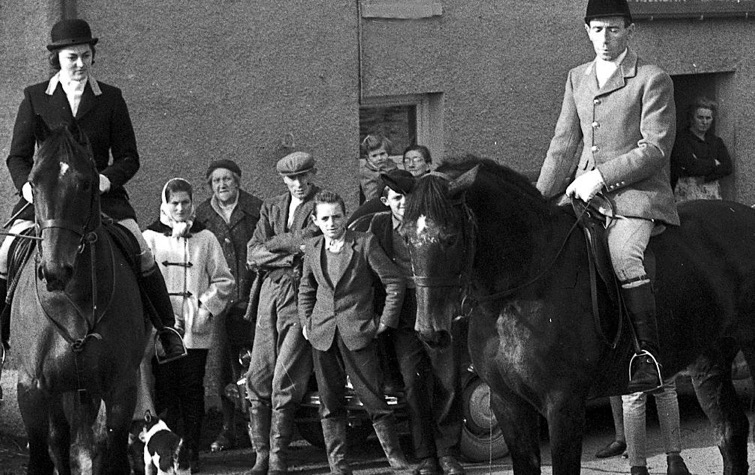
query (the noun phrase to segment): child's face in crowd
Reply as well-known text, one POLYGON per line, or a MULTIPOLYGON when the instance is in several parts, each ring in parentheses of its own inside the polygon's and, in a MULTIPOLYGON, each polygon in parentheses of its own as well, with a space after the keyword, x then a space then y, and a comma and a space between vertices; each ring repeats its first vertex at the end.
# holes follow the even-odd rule
POLYGON ((191 212, 191 207, 192 201, 187 191, 176 191, 171 194, 168 203, 169 214, 172 220, 178 222, 184 222, 189 219, 191 212))
POLYGON ((389 188, 387 197, 381 197, 381 200, 385 205, 390 207, 393 217, 399 221, 403 221, 405 206, 406 199, 404 194, 398 193, 389 188))
POLYGON ((383 169, 386 165, 390 159, 388 153, 384 147, 374 150, 368 152, 367 160, 376 168, 379 169, 383 169))
POLYGON ((283 180, 292 196, 303 200, 309 194, 312 179, 314 174, 310 172, 300 174, 291 176, 284 176, 283 180))
POLYGON ((315 223, 326 237, 330 239, 339 239, 345 232, 345 223, 346 219, 344 211, 339 203, 318 203, 312 218, 315 223))

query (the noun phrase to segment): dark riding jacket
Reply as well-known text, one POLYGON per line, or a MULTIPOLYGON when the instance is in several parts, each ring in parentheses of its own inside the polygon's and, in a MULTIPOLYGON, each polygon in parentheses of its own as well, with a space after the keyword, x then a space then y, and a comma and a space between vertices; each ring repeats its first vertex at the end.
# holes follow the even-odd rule
MULTIPOLYGON (((88 137, 98 172, 110 179, 111 189, 101 195, 101 210, 116 220, 136 219, 136 214, 130 203, 124 186, 135 174, 140 166, 134 131, 126 104, 120 89, 97 81, 90 76, 83 92, 76 116, 74 117, 63 87, 59 83, 51 95, 47 93, 49 80, 27 87, 17 113, 9 155, 6 162, 14 184, 19 191, 27 181, 34 163, 35 148, 44 141, 46 132, 62 125, 76 124, 88 137)), ((30 206, 19 218, 33 220, 33 210, 30 206)), ((22 197, 13 209, 14 213, 27 203, 22 197)))

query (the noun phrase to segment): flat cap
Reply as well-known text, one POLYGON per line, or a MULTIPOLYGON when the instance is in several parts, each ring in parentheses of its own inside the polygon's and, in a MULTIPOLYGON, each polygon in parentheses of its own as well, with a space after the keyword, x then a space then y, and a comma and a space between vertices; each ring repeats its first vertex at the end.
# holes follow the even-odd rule
POLYGON ((315 165, 315 159, 309 153, 298 151, 287 155, 279 160, 276 167, 278 173, 284 176, 292 176, 308 172, 314 169, 315 165))
POLYGON ((411 193, 416 182, 416 178, 408 171, 401 169, 394 169, 388 172, 380 174, 382 181, 392 190, 397 193, 400 193, 405 195, 411 193))
POLYGON ((213 171, 219 168, 227 169, 241 177, 241 170, 239 166, 232 160, 228 159, 219 159, 221 160, 212 161, 209 165, 206 173, 206 177, 209 178, 213 171))

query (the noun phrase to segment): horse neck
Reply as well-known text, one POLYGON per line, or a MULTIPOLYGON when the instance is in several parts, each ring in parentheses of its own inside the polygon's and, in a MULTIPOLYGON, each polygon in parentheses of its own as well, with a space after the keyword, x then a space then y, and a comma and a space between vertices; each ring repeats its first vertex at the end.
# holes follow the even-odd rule
POLYGON ((475 202, 473 196, 470 201, 478 222, 478 243, 475 264, 477 283, 491 292, 498 292, 519 286, 543 272, 555 260, 560 244, 566 241, 571 223, 567 214, 548 206, 529 205, 527 201, 516 197, 500 198, 500 191, 490 190, 481 192, 488 196, 499 196, 493 203, 489 200, 475 202))

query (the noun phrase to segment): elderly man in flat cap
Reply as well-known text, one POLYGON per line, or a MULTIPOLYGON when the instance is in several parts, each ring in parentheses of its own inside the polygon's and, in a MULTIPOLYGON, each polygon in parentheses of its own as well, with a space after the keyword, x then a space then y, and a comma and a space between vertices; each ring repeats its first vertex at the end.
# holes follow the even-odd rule
POLYGON ((319 189, 312 181, 316 173, 314 157, 304 152, 294 152, 282 158, 277 164, 277 171, 288 189, 286 193, 264 201, 253 237, 248 243, 247 262, 249 267, 261 274, 262 281, 257 309, 255 333, 250 369, 247 375, 247 385, 250 402, 250 434, 256 455, 252 474, 287 473, 286 453, 293 434, 294 412, 305 393, 313 368, 311 347, 303 336, 297 310, 297 297, 305 239, 321 233, 310 217, 314 208, 313 198, 319 189))
POLYGON ((220 388, 223 417, 223 425, 221 431, 211 445, 211 450, 214 452, 235 447, 236 442, 236 414, 234 402, 225 397, 225 385, 238 380, 242 373, 242 368, 237 356, 242 348, 251 348, 253 341, 253 323, 244 319, 247 307, 254 274, 247 266, 247 244, 251 239, 260 217, 261 199, 241 189, 241 170, 237 163, 229 159, 211 161, 206 172, 207 183, 213 195, 198 206, 196 212, 196 221, 201 223, 217 237, 236 283, 230 300, 225 318, 220 320, 223 327, 219 333, 220 349, 220 388))
POLYGON ((406 196, 411 193, 417 178, 409 171, 396 169, 380 175, 386 185, 380 198, 390 211, 372 214, 369 229, 377 238, 382 248, 399 268, 406 279, 407 286, 397 328, 388 330, 385 335, 393 344, 403 382, 410 422, 414 455, 420 461, 414 472, 418 475, 461 475, 466 472, 457 460, 462 422, 462 411, 460 403, 460 392, 458 347, 454 345, 441 349, 433 349, 423 344, 414 328, 416 319, 416 293, 408 248, 399 231, 403 220, 406 196))

